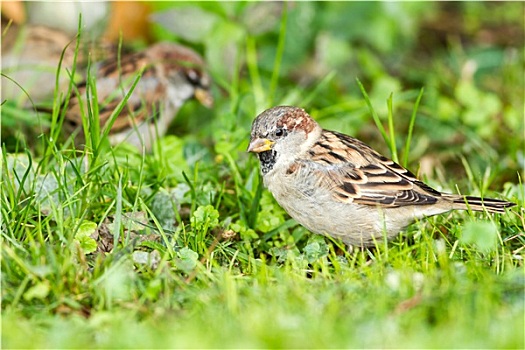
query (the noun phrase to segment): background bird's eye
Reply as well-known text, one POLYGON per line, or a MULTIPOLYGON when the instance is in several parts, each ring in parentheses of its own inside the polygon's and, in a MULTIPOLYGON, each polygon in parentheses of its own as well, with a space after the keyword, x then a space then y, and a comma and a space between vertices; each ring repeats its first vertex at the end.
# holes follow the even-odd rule
POLYGON ((198 73, 193 69, 188 69, 185 73, 187 78, 189 82, 195 85, 198 85, 200 81, 200 77, 198 73))

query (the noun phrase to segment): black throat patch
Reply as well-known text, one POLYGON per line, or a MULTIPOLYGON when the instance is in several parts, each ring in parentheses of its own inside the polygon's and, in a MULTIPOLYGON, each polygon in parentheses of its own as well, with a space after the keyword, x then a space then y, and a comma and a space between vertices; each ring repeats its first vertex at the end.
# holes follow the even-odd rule
POLYGON ((258 153, 258 156, 260 161, 262 174, 266 174, 273 169, 273 167, 276 161, 276 152, 273 150, 269 150, 271 151, 267 151, 258 153))

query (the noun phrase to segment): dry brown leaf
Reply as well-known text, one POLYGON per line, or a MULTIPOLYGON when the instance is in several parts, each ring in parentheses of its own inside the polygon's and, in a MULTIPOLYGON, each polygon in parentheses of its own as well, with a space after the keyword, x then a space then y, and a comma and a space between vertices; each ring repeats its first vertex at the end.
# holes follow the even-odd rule
POLYGON ((0 3, 2 16, 4 18, 11 21, 16 24, 20 24, 25 22, 27 17, 25 8, 23 2, 19 0, 15 1, 3 1, 0 3))
POLYGON ((112 7, 108 27, 104 35, 106 39, 112 42, 118 42, 122 34, 122 42, 128 42, 133 40, 142 39, 149 42, 150 40, 150 27, 149 16, 151 12, 151 9, 149 5, 143 2, 111 2, 112 7))

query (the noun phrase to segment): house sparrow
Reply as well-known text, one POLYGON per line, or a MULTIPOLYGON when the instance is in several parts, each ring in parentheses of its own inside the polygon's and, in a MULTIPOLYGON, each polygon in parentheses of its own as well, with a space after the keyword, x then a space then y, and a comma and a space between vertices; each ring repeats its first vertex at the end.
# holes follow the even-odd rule
POLYGON ((456 209, 502 213, 515 203, 494 199, 440 193, 417 179, 411 172, 375 151, 364 143, 352 137, 337 132, 324 130, 300 107, 279 106, 264 111, 253 122, 248 152, 256 153, 260 161, 263 182, 278 202, 293 218, 312 232, 328 235, 343 240, 346 244, 356 246, 370 246, 384 237, 390 239, 416 219, 447 212, 456 209))
MULTIPOLYGON (((144 69, 143 74, 122 111, 117 117, 109 132, 110 143, 114 145, 125 141, 141 149, 144 145, 146 151, 151 149, 152 144, 156 137, 164 135, 179 109, 187 99, 195 98, 208 108, 214 103, 209 91, 210 79, 204 70, 204 63, 201 57, 191 49, 172 43, 163 42, 154 45, 141 52, 121 56, 121 60, 115 59, 104 61, 95 73, 99 115, 101 126, 105 125, 113 112, 128 92, 140 71, 144 69)), ((86 91, 89 84, 85 81, 77 86, 78 92, 73 94, 68 104, 64 126, 71 132, 82 128, 82 115, 88 116, 87 109, 86 91)), ((77 144, 84 142, 84 133, 80 131, 77 136, 77 144)))

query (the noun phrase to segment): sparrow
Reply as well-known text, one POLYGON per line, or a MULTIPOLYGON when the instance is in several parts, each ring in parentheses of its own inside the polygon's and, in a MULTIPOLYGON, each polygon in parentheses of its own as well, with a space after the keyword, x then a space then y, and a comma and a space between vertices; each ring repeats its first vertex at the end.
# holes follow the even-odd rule
MULTIPOLYGON (((212 107, 213 99, 210 93, 210 79, 204 68, 204 62, 200 55, 188 48, 174 43, 162 42, 153 45, 142 51, 123 55, 120 59, 114 58, 102 62, 95 72, 97 102, 101 127, 105 126, 114 111, 130 90, 139 73, 143 73, 126 104, 115 120, 109 132, 109 141, 113 146, 125 141, 140 149, 151 150, 153 142, 158 136, 163 136, 182 105, 188 100, 194 98, 207 107, 212 107)), ((76 144, 85 142, 82 127, 82 116, 88 116, 87 99, 89 83, 85 80, 77 85, 77 88, 67 103, 64 125, 67 131, 71 133, 76 131, 76 144)))
POLYGON ((485 211, 492 213, 501 213, 516 204, 501 200, 441 193, 417 179, 410 171, 377 152, 361 141, 345 134, 323 129, 304 109, 290 106, 278 106, 262 112, 253 122, 248 150, 258 156, 264 185, 292 218, 312 232, 340 239, 349 246, 372 246, 385 238, 392 239, 414 220, 458 209, 462 210, 485 211))

